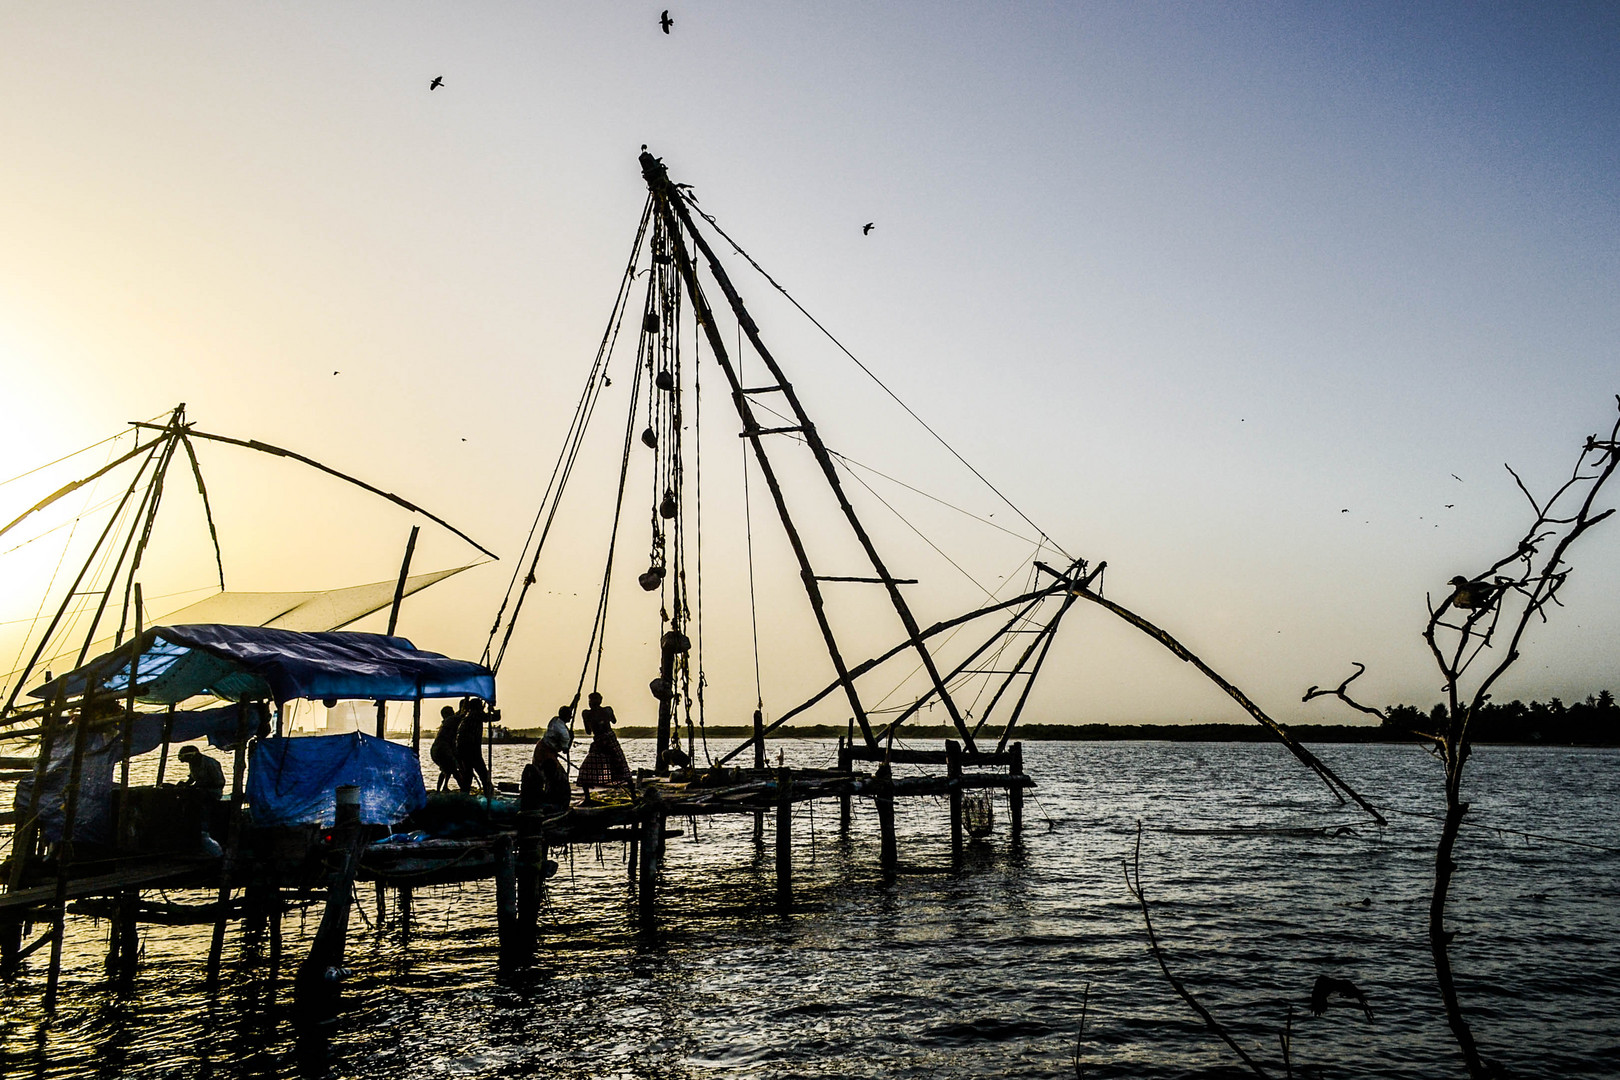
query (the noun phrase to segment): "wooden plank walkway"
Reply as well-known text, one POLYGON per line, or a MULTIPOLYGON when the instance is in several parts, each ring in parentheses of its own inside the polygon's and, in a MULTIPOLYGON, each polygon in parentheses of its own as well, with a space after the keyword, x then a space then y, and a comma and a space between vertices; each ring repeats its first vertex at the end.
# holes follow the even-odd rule
MULTIPOLYGON (((156 862, 143 860, 142 865, 107 873, 81 877, 70 877, 67 883, 66 899, 71 900, 108 894, 126 889, 152 888, 179 883, 196 876, 199 872, 218 865, 217 857, 169 857, 156 862)), ((50 883, 0 895, 0 915, 19 913, 35 907, 55 903, 57 885, 50 883)))

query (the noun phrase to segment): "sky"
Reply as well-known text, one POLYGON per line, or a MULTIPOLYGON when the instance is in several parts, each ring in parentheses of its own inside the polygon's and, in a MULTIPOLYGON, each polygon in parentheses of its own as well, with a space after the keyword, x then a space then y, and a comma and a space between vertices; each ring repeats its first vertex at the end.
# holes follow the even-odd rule
MULTIPOLYGON (((0 436, 4 480, 185 404, 200 429, 293 448, 429 508, 503 556, 405 602, 400 630, 425 648, 479 656, 609 314, 645 195, 635 156, 645 142, 720 223, 865 364, 1066 552, 1107 563, 1106 594, 1163 626, 1285 722, 1356 721, 1343 707, 1299 695, 1367 663, 1362 695, 1376 703, 1438 701, 1440 683, 1420 639, 1427 596, 1510 550, 1529 518, 1505 462, 1541 492, 1565 478, 1586 435, 1610 428, 1620 387, 1620 16, 1609 5, 690 4, 662 34, 658 8, 629 3, 0 4, 0 366, 10 406, 0 436)), ((972 518, 879 479, 852 494, 926 625, 1021 583, 1031 554, 1031 529, 769 289, 733 261, 741 289, 830 447, 973 514, 972 518)), ((752 476, 753 607, 736 420, 723 394, 703 414, 708 722, 745 723, 758 695, 776 715, 832 677, 787 549, 752 476)), ((281 460, 203 447, 231 589, 313 589, 392 579, 413 515, 281 460)), ((500 679, 509 721, 538 724, 574 692, 600 577, 624 411, 608 397, 500 679)), ((1056 723, 1225 721, 1242 714, 1194 671, 1103 611, 1081 607, 1068 616, 1025 719, 1056 723)), ((1534 632, 1498 697, 1578 697, 1620 685, 1620 528, 1603 526, 1577 547, 1564 607, 1534 632)), ((0 662, 11 658, 113 488, 102 486, 0 541, 0 662)), ((194 491, 171 493, 142 582, 156 614, 206 595, 213 564, 194 491)), ((649 721, 659 613, 647 597, 625 596, 613 609, 603 687, 629 722, 649 721)), ((799 454, 786 470, 825 573, 863 572, 799 454)), ((828 601, 855 657, 900 640, 881 598, 850 585, 828 601)), ((0 519, 99 465, 124 438, 0 487, 0 519)), ((461 565, 477 552, 427 525, 415 568, 461 565)), ((628 506, 619 565, 632 575, 648 544, 644 494, 628 506)))

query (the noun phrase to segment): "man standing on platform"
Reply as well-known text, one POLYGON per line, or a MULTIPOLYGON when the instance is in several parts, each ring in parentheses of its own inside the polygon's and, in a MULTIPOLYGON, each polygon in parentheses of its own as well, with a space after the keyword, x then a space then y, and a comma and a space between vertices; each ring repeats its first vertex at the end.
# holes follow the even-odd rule
POLYGON ((581 714, 585 731, 593 737, 586 756, 579 769, 578 781, 588 800, 590 789, 630 784, 630 772, 621 746, 613 729, 616 719, 612 708, 603 705, 601 693, 593 692, 588 696, 588 708, 581 714))

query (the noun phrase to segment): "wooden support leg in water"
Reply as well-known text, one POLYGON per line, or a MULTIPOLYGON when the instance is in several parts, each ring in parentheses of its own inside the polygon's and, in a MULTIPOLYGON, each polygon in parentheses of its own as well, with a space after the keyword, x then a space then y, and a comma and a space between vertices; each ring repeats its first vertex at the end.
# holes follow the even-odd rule
POLYGON ((337 788, 337 821, 334 827, 330 881, 325 909, 310 950, 295 976, 294 1005, 301 1018, 307 1020, 325 1019, 334 1012, 338 1001, 353 881, 358 862, 358 852, 361 832, 359 818, 359 787, 345 785, 337 788))
POLYGON ((950 822, 953 866, 959 865, 962 861, 964 840, 963 827, 963 796, 961 786, 962 770, 960 745, 953 740, 946 740, 947 771, 950 784, 949 795, 950 822))
POLYGON ((519 936, 517 865, 515 842, 512 834, 504 834, 496 839, 495 863, 496 907, 500 964, 507 965, 516 962, 521 955, 519 936))
POLYGON ((408 886, 399 886, 397 904, 399 913, 400 931, 400 938, 402 943, 408 943, 411 931, 412 911, 412 888, 408 886))
POLYGON ((241 838, 246 746, 251 729, 249 715, 258 716, 259 702, 243 702, 238 705, 239 715, 233 764, 233 776, 229 823, 222 861, 215 922, 206 967, 205 986, 211 990, 218 985, 225 934, 229 917, 232 880, 241 838))
POLYGON ((790 909, 792 904, 792 859, 791 846, 792 804, 791 800, 792 780, 787 770, 781 770, 778 779, 778 800, 776 810, 775 846, 776 886, 778 904, 784 911, 790 909))
POLYGON ((885 760, 877 769, 874 801, 880 826, 880 866, 885 874, 893 873, 898 866, 897 843, 894 821, 894 801, 891 767, 885 760))
POLYGON ((657 921, 656 902, 656 891, 658 856, 661 848, 666 815, 655 809, 644 818, 639 827, 639 867, 638 898, 639 922, 642 929, 649 932, 655 930, 657 921))
POLYGON ((118 993, 127 993, 133 989, 139 949, 137 916, 139 901, 139 890, 123 890, 118 897, 118 904, 111 932, 112 943, 109 972, 118 993))
POLYGON ((1023 775, 1022 756, 1022 742, 1013 742, 1009 748, 1009 775, 1012 781, 1008 793, 1011 821, 1011 838, 1015 843, 1021 840, 1023 821, 1023 807, 1024 795, 1021 783, 1023 775))
MULTIPOLYGON (((753 716, 754 769, 759 770, 765 769, 765 758, 762 711, 756 709, 753 716)), ((763 848, 763 832, 764 810, 756 810, 754 814, 754 842, 756 850, 763 848)))
MULTIPOLYGON (((840 836, 845 838, 849 836, 852 814, 852 796, 846 792, 840 796, 840 836)), ((839 772, 852 773, 852 761, 851 750, 852 742, 840 739, 838 766, 839 772)))
POLYGON ((282 903, 279 886, 272 882, 266 889, 266 899, 269 946, 267 983, 269 1000, 273 1004, 278 981, 282 947, 282 903))
POLYGON ((519 945, 526 957, 532 955, 537 935, 537 927, 546 852, 546 846, 543 836, 522 836, 518 852, 517 879, 517 915, 519 927, 519 945))

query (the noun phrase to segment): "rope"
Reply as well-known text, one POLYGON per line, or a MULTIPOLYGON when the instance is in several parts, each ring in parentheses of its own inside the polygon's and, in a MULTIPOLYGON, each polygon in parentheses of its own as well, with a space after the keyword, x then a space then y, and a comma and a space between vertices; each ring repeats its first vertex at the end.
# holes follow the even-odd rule
POLYGON ((714 217, 700 208, 683 193, 686 203, 709 223, 721 237, 773 287, 779 292, 863 372, 942 446, 1056 550, 1072 561, 1072 557, 977 469, 970 463, 819 321, 812 315, 750 255, 720 227, 714 217))
POLYGON ((534 583, 539 558, 556 516, 562 493, 578 455, 585 431, 605 383, 606 367, 617 341, 635 271, 635 262, 652 215, 653 199, 648 197, 609 321, 564 441, 563 448, 555 465, 503 599, 498 609, 482 658, 494 672, 498 670, 511 639, 518 616, 529 589, 534 583), (515 589, 519 590, 499 648, 491 661, 491 652, 515 589), (520 589, 518 583, 523 564, 522 555, 529 552, 532 543, 534 552, 520 589))

